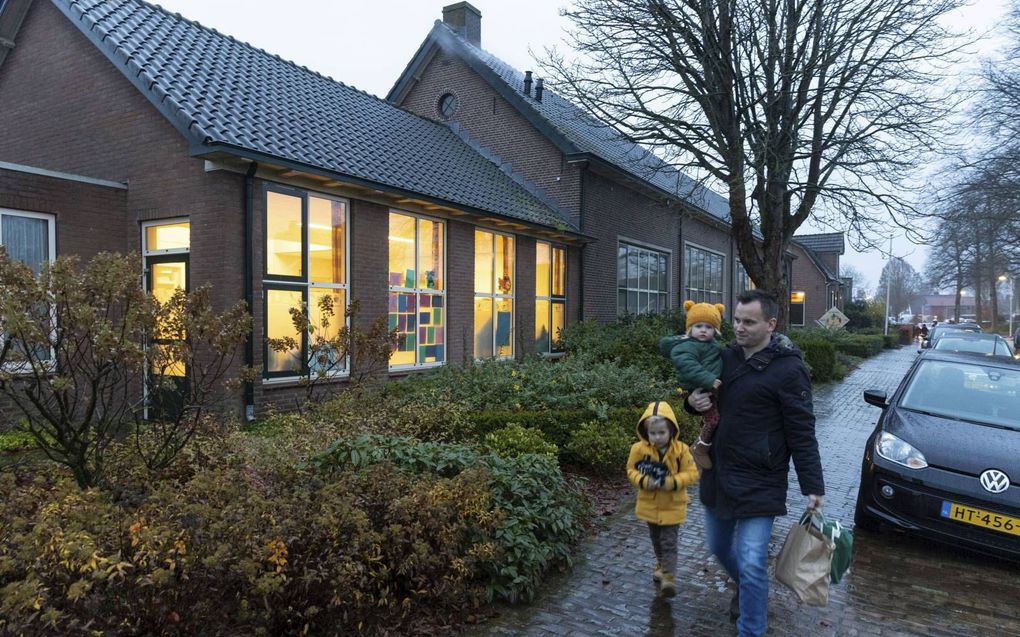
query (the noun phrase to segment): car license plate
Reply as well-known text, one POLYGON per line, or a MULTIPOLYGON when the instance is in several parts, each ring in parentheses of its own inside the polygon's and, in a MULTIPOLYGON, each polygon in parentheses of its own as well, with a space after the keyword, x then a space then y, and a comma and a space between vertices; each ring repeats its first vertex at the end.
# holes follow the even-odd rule
POLYGON ((1020 536, 1020 518, 1012 517, 994 513, 979 509, 962 505, 948 501, 942 501, 941 516, 948 519, 986 528, 1001 532, 1020 536))

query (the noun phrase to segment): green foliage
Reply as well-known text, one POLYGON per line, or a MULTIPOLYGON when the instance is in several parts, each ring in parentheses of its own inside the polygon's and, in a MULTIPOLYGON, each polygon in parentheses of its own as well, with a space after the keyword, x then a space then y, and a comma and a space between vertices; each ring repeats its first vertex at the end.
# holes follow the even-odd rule
POLYGON ((835 378, 837 360, 836 355, 836 349, 833 341, 819 330, 794 330, 789 333, 790 337, 802 352, 803 358, 810 371, 811 379, 816 382, 828 382, 835 378))
POLYGON ((682 333, 684 326, 684 314, 679 309, 660 314, 626 315, 613 324, 600 324, 593 320, 575 322, 561 332, 561 343, 569 354, 587 357, 598 362, 613 362, 622 367, 635 367, 645 370, 658 380, 664 381, 671 380, 674 374, 671 362, 658 352, 658 342, 662 337, 682 333))
POLYGON ((31 448, 36 445, 36 441, 29 433, 22 431, 12 431, 0 433, 0 452, 7 452, 18 451, 31 448))
POLYGON ((540 430, 545 438, 562 449, 569 438, 571 432, 576 426, 592 417, 592 412, 586 409, 566 410, 535 410, 513 411, 501 410, 485 410, 470 413, 469 417, 473 425, 473 430, 479 438, 499 429, 511 422, 526 427, 540 430))
POLYGON ((486 484, 491 494, 491 513, 500 520, 493 532, 479 532, 481 541, 493 546, 497 558, 485 564, 488 595, 509 600, 532 599, 544 573, 552 566, 569 564, 571 560, 570 548, 580 538, 587 514, 583 498, 564 479, 554 459, 546 455, 528 454, 515 458, 504 458, 471 445, 424 442, 404 437, 363 435, 339 440, 313 462, 325 476, 349 470, 360 470, 385 461, 416 475, 431 474, 450 478, 461 475, 473 467, 480 467, 487 472, 486 484))
MULTIPOLYGON (((675 391, 675 382, 670 374, 663 378, 638 367, 622 367, 616 362, 596 361, 589 357, 568 355, 557 362, 537 357, 527 357, 520 361, 493 360, 481 361, 465 366, 449 366, 387 385, 384 398, 423 403, 432 395, 444 401, 461 403, 467 410, 572 410, 585 409, 594 402, 601 402, 610 407, 621 406, 631 407, 644 404, 675 391)), ((655 349, 654 355, 669 364, 655 349)))
POLYGON ((524 427, 516 423, 511 423, 505 427, 485 435, 484 442, 485 446, 501 457, 514 458, 530 453, 544 455, 556 458, 559 450, 556 444, 548 442, 540 429, 529 427, 524 427))
POLYGON ((884 340, 882 335, 859 335, 849 334, 835 341, 834 344, 837 350, 844 353, 861 358, 867 358, 881 353, 884 346, 884 340))
POLYGON ((884 313, 884 301, 876 301, 856 300, 845 304, 843 311, 849 320, 846 329, 856 332, 871 329, 883 328, 885 322, 884 313))
MULTIPOLYGON (((68 467, 82 488, 100 484, 105 472, 106 453, 112 442, 135 428, 135 447, 151 470, 165 468, 204 424, 203 414, 217 405, 236 370, 233 358, 251 330, 251 318, 242 301, 220 313, 214 312, 209 285, 187 293, 179 289, 167 299, 158 300, 141 289, 140 257, 101 252, 83 266, 76 257, 60 257, 44 265, 40 273, 11 258, 0 247, 0 319, 7 347, 0 348, 0 390, 24 419, 21 428, 32 434, 48 458, 68 467), (184 369, 190 370, 189 383, 179 388, 173 379, 184 369), (156 425, 145 425, 142 418, 147 407, 156 425), (142 378, 148 385, 148 405, 143 401, 142 378)), ((241 370, 241 378, 252 370, 241 370)))
POLYGON ((566 448, 573 457, 597 473, 604 474, 620 473, 624 471, 630 447, 636 440, 632 426, 629 432, 617 423, 609 421, 590 421, 582 424, 572 432, 566 448))
MULTIPOLYGON (((564 453, 567 460, 579 463, 599 474, 611 474, 622 471, 631 445, 637 441, 636 427, 647 406, 636 408, 617 408, 609 409, 604 420, 590 420, 580 424, 573 429, 564 448, 564 453)), ((678 431, 679 439, 687 444, 691 444, 696 440, 701 428, 701 418, 685 412, 682 407, 683 401, 679 399, 670 402, 678 421, 678 431)))

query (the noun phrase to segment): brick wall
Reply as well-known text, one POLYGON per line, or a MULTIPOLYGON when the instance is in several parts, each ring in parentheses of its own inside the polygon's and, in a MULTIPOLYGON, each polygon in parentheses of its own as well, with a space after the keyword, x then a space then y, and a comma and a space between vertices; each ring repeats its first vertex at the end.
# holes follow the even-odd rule
MULTIPOLYGON (((81 239, 74 251, 110 241, 117 234, 124 249, 140 249, 139 221, 188 216, 192 224, 191 268, 192 284, 212 283, 217 304, 225 307, 241 297, 243 265, 243 176, 222 172, 205 172, 202 160, 188 157, 188 143, 120 72, 49 2, 34 2, 19 32, 18 43, 0 70, 0 160, 129 184, 126 196, 127 223, 96 226, 81 239)), ((60 223, 85 225, 76 221, 77 212, 69 210, 60 223)))
POLYGON ((35 2, 19 31, 18 45, 7 57, 0 72, 0 160, 129 184, 127 192, 118 195, 121 221, 100 220, 93 208, 112 205, 94 189, 80 192, 72 206, 61 205, 58 223, 58 254, 76 253, 86 257, 101 249, 140 250, 140 221, 187 216, 192 226, 190 263, 192 287, 210 282, 216 307, 225 308, 243 297, 243 176, 224 172, 205 172, 202 160, 189 157, 187 142, 120 72, 49 2, 35 2))
MULTIPOLYGON (((126 213, 125 204, 126 194, 124 190, 0 168, 0 208, 50 214, 55 217, 57 255, 76 254, 87 260, 99 251, 125 251, 124 238, 118 234, 103 233, 100 229, 124 226, 126 213)), ((0 395, 0 431, 9 430, 18 417, 18 412, 5 396, 0 395)))
POLYGON ((446 273, 447 289, 447 364, 462 364, 472 361, 474 357, 473 323, 474 319, 474 225, 457 221, 447 221, 447 269, 446 273))
POLYGON ((0 168, 0 208, 52 214, 55 218, 57 255, 76 254, 86 261, 100 251, 127 251, 129 247, 120 233, 109 233, 109 228, 122 228, 127 221, 126 204, 126 190, 0 168))
POLYGON ((792 265, 792 271, 791 292, 800 291, 805 293, 804 309, 805 313, 805 326, 810 327, 815 326, 815 320, 821 316, 828 308, 828 295, 825 284, 825 277, 810 259, 802 247, 790 243, 790 250, 797 256, 792 265))
MULTIPOLYGON (((549 194, 582 223, 582 231, 598 240, 583 249, 583 264, 580 250, 572 250, 568 258, 568 322, 580 316, 582 267, 584 280, 584 316, 605 322, 615 320, 617 313, 616 282, 617 242, 622 237, 670 251, 671 257, 670 302, 676 307, 682 300, 680 271, 683 255, 678 222, 679 207, 663 205, 646 196, 581 166, 566 164, 561 152, 484 80, 456 56, 439 51, 425 68, 400 105, 427 118, 443 121, 437 109, 439 98, 447 92, 458 98, 458 108, 451 119, 466 130, 485 147, 510 163, 516 171, 549 194)), ((726 299, 732 290, 732 248, 728 233, 691 216, 684 223, 684 239, 726 255, 726 299)))
POLYGON ((437 109, 439 98, 446 93, 453 93, 458 99, 458 107, 451 120, 461 126, 484 147, 490 150, 509 163, 526 178, 553 198, 576 219, 580 213, 580 168, 567 164, 561 152, 494 89, 457 57, 440 51, 427 66, 399 106, 425 117, 442 122, 437 109))

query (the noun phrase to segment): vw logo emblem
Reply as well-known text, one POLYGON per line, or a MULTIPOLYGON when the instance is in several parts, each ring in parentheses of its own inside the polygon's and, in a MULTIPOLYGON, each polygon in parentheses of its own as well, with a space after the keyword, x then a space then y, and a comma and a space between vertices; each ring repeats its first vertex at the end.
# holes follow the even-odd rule
POLYGON ((995 469, 989 469, 980 474, 980 483, 984 489, 991 493, 1000 493, 1004 491, 1009 487, 1010 483, 1009 477, 1002 471, 995 469))

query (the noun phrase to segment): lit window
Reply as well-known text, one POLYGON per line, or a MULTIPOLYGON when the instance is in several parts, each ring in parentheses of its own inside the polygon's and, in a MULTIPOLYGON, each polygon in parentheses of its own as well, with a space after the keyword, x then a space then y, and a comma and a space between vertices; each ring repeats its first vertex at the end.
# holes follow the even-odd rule
POLYGON ((441 364, 445 362, 445 278, 444 274, 445 254, 445 222, 392 211, 389 215, 388 258, 388 277, 389 289, 388 312, 389 329, 397 331, 397 344, 390 361, 390 368, 402 368, 441 364))
POLYGON ((804 307, 806 295, 803 291, 793 291, 790 296, 790 316, 789 321, 791 325, 803 326, 805 323, 805 316, 804 307))
POLYGON ((669 306, 668 292, 669 280, 668 257, 667 253, 627 244, 621 242, 618 246, 618 314, 641 314, 665 311, 669 306))
POLYGON ((536 245, 536 304, 535 327, 536 351, 546 353, 561 351, 559 340, 560 334, 565 325, 565 250, 560 247, 554 247, 547 243, 539 242, 536 245))
POLYGON ((288 351, 277 351, 267 346, 264 351, 264 376, 269 377, 284 377, 314 373, 326 366, 331 375, 346 375, 348 361, 339 361, 332 357, 314 356, 312 338, 333 337, 346 325, 346 311, 348 303, 348 207, 346 201, 299 191, 267 191, 265 229, 265 339, 293 338, 296 345, 288 351), (307 310, 310 325, 316 329, 314 337, 296 332, 290 312, 293 307, 307 310), (333 313, 326 328, 320 308, 323 297, 332 299, 333 313))
POLYGON ((502 357, 513 357, 515 257, 514 238, 509 236, 476 229, 474 238, 475 252, 474 348, 475 358, 502 357))

